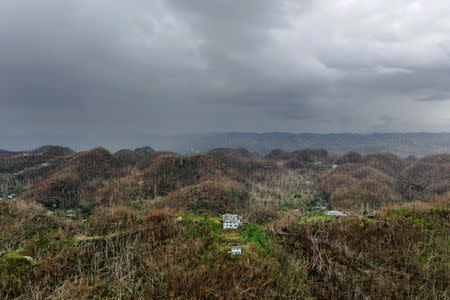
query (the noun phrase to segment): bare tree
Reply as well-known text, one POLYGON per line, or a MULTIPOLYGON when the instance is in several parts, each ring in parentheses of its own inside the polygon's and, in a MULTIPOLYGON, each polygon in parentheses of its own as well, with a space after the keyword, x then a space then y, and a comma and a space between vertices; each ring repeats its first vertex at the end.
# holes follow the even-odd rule
POLYGON ((0 190, 1 192, 3 201, 7 200, 6 199, 9 186, 9 179, 7 175, 8 174, 2 174, 0 177, 1 182, 0 186, 1 190, 0 190))

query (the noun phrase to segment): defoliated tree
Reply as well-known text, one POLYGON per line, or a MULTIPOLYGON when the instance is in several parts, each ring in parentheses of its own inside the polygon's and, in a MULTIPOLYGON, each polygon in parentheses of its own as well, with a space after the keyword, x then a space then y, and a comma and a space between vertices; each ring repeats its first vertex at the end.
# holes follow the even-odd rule
POLYGON ((0 189, 3 201, 6 201, 7 197, 9 179, 7 175, 8 174, 3 174, 0 176, 1 182, 0 186, 1 190, 0 189))

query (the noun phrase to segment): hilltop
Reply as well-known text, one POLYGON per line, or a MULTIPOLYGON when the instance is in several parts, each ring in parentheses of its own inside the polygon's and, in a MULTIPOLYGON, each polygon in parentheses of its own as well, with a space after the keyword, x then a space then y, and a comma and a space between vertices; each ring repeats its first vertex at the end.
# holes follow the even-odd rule
POLYGON ((122 149, 113 154, 118 159, 129 165, 135 165, 156 151, 152 147, 146 146, 147 147, 136 148, 135 150, 127 149, 122 149))
POLYGON ((59 149, 61 151, 72 154, 75 153, 73 150, 67 147, 62 147, 54 145, 46 145, 27 151, 14 151, 4 150, 0 149, 0 157, 7 157, 16 156, 22 154, 41 154, 55 149, 59 149))

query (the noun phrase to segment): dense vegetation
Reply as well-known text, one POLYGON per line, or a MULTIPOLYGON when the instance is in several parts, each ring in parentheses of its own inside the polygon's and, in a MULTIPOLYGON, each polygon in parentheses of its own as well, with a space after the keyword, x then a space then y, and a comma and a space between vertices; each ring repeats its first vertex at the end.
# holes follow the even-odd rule
POLYGON ((182 298, 291 298, 346 299, 350 298, 445 299, 449 297, 450 267, 449 237, 450 219, 450 155, 444 154, 415 159, 403 159, 389 153, 361 154, 354 152, 339 157, 331 155, 324 149, 306 149, 290 152, 275 150, 262 159, 244 149, 221 148, 193 156, 184 156, 169 152, 156 152, 150 147, 119 151, 113 155, 101 148, 76 154, 59 147, 51 147, 40 154, 12 155, 2 160, 2 187, 6 194, 15 193, 14 198, 0 203, 0 298, 38 299, 97 298, 115 299, 182 298), (245 222, 237 231, 223 231, 220 215, 227 212, 243 214, 245 222), (339 218, 322 214, 327 209, 343 209, 349 217, 339 218), (229 255, 230 246, 242 246, 242 255, 229 255))

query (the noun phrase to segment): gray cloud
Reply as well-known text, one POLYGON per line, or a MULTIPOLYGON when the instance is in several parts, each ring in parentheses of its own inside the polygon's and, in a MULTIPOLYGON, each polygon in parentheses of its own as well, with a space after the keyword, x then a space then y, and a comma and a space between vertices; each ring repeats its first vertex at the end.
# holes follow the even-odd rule
POLYGON ((421 98, 418 98, 417 101, 426 101, 424 102, 431 101, 446 101, 450 100, 450 95, 438 94, 440 95, 434 95, 421 98))
POLYGON ((3 0, 0 7, 0 148, 32 147, 44 143, 60 143, 80 149, 102 144, 114 149, 127 145, 151 144, 150 135, 189 132, 232 131, 359 132, 384 131, 449 131, 450 101, 442 101, 450 92, 450 26, 448 22, 450 9, 444 0, 418 1, 309 1, 234 1, 168 0, 115 2, 106 0, 59 1, 53 0, 21 1, 3 0))

